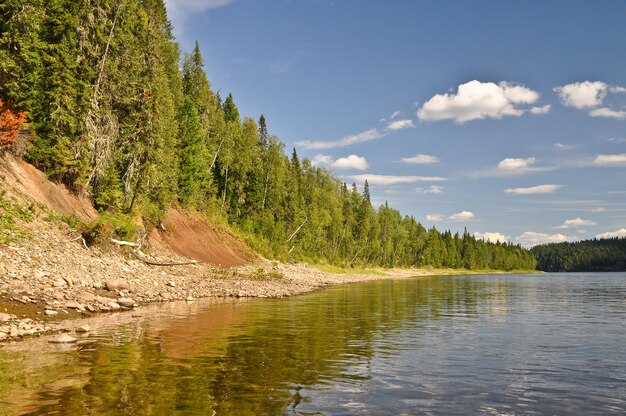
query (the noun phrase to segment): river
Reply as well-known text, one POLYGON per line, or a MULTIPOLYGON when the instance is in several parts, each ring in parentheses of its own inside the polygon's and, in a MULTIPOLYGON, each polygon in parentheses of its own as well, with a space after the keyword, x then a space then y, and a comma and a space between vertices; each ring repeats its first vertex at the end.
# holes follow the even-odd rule
POLYGON ((626 273, 583 274, 571 274, 441 276, 379 281, 333 287, 317 292, 287 299, 209 300, 151 305, 136 311, 89 319, 93 331, 78 344, 63 346, 49 344, 46 337, 0 346, 0 414, 65 415, 279 415, 283 414, 374 415, 593 415, 626 414, 626 273))

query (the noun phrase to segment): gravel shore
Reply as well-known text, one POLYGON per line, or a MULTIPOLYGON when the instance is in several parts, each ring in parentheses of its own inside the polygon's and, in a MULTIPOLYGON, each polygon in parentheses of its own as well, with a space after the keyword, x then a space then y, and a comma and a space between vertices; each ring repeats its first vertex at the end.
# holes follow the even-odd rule
MULTIPOLYGON (((45 333, 75 330, 66 326, 64 322, 105 312, 136 309, 148 303, 211 297, 285 297, 312 291, 330 285, 430 274, 436 274, 431 271, 411 270, 387 270, 374 274, 338 273, 324 272, 304 264, 281 264, 261 259, 242 267, 225 269, 203 264, 195 264, 167 267, 149 265, 133 256, 129 250, 112 246, 104 248, 93 247, 85 248, 75 232, 63 224, 52 224, 41 221, 36 221, 27 225, 33 238, 0 247, 0 341, 9 341, 45 333)), ((181 262, 188 260, 165 252, 149 252, 156 261, 181 262)))

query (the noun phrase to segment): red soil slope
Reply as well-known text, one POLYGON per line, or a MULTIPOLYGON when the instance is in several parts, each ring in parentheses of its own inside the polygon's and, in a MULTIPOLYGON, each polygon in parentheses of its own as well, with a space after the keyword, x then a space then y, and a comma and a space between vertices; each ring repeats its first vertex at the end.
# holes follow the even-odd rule
POLYGON ((235 267, 249 263, 254 256, 249 248, 241 241, 226 231, 218 230, 211 226, 200 215, 188 212, 183 212, 171 208, 163 222, 164 229, 153 230, 149 235, 150 243, 160 248, 168 248, 176 253, 202 262, 224 267, 235 267))
MULTIPOLYGON (((171 209, 163 222, 164 230, 153 230, 149 235, 150 244, 155 248, 171 252, 206 263, 224 267, 234 267, 246 264, 256 257, 244 243, 226 231, 214 229, 201 215, 171 209)), ((57 212, 69 215, 76 215, 84 219, 94 219, 99 215, 88 198, 75 196, 63 186, 49 181, 44 173, 22 160, 8 154, 0 156, 0 190, 19 199, 30 198, 57 212)))
POLYGON ((92 219, 97 217, 97 212, 93 207, 89 199, 72 194, 62 185, 49 181, 44 173, 21 159, 17 159, 10 155, 0 156, 0 174, 2 178, 0 182, 0 187, 11 196, 18 197, 25 195, 30 197, 39 203, 57 212, 68 215, 75 215, 84 219, 92 219))

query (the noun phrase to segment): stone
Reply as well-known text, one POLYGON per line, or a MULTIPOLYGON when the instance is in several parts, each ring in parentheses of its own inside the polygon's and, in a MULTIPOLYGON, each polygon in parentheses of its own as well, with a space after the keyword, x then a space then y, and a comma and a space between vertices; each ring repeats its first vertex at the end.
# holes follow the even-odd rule
POLYGON ((79 303, 74 301, 70 301, 65 304, 65 307, 71 309, 83 309, 83 306, 79 303))
POLYGON ((61 343, 59 344, 68 343, 75 343, 78 341, 77 338, 75 338, 67 334, 63 333, 54 338, 49 341, 49 343, 61 343))
POLYGON ((54 316, 58 315, 58 311, 54 310, 52 310, 46 309, 44 312, 46 316, 54 316))
POLYGON ((108 279, 105 283, 105 288, 110 291, 121 290, 125 290, 130 291, 130 283, 127 281, 123 279, 108 279))
POLYGON ((16 316, 11 314, 4 313, 0 313, 0 322, 6 322, 14 318, 16 318, 16 316))
POLYGON ((67 283, 62 279, 58 279, 54 281, 53 286, 59 288, 61 288, 67 285, 67 283))
POLYGON ((170 280, 167 284, 167 286, 174 287, 176 286, 175 282, 171 281, 170 280))
POLYGON ((113 310, 117 310, 121 308, 121 307, 118 303, 114 301, 110 301, 107 305, 109 308, 113 310))
POLYGON ((75 332, 78 333, 83 333, 90 332, 91 329, 89 325, 87 324, 83 324, 75 329, 75 332))
POLYGON ((117 303, 122 306, 127 307, 132 307, 135 305, 135 301, 131 298, 126 297, 122 297, 122 298, 117 299, 117 303))
POLYGON ((2 341, 8 338, 10 336, 6 333, 2 332, 0 332, 0 341, 2 341))

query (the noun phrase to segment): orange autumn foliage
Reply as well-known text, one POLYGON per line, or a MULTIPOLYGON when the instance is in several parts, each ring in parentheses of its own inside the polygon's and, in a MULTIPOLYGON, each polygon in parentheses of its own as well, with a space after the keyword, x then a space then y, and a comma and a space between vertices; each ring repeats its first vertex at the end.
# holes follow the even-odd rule
POLYGON ((20 127, 26 120, 26 115, 24 111, 15 112, 10 108, 12 107, 10 102, 5 103, 1 98, 0 100, 0 146, 6 146, 15 142, 20 127))

